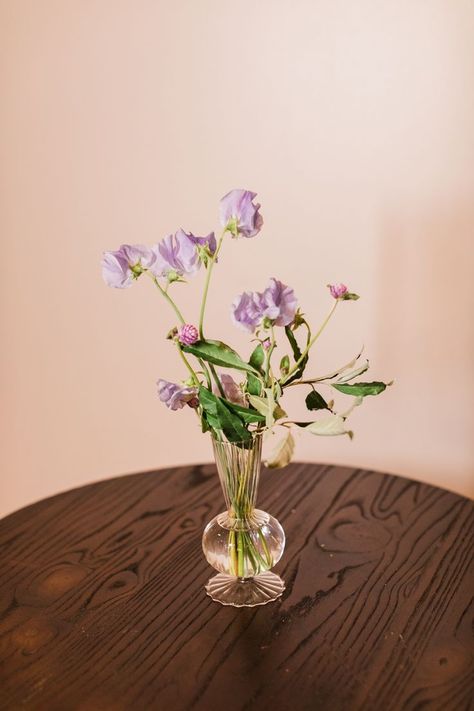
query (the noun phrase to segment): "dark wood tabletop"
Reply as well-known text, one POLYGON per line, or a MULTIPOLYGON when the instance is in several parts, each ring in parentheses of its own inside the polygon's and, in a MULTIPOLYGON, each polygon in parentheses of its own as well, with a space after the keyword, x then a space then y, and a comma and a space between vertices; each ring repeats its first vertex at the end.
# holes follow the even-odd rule
POLYGON ((0 708, 73 711, 166 710, 277 711, 439 709, 444 711, 469 709, 473 699, 472 572, 474 507, 471 501, 444 490, 391 475, 336 466, 293 464, 282 471, 263 471, 259 504, 281 521, 287 536, 287 549, 276 569, 288 587, 279 601, 257 608, 226 608, 206 597, 204 585, 213 572, 200 552, 203 525, 224 507, 214 465, 189 466, 116 478, 69 491, 20 510, 0 521, 0 708))

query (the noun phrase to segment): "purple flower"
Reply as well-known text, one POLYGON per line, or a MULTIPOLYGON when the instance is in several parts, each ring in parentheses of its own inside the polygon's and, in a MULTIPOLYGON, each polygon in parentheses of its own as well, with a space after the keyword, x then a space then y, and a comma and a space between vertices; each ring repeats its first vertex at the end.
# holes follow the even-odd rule
POLYGON ((262 302, 266 305, 263 314, 268 318, 273 321, 275 326, 286 326, 292 322, 295 316, 297 305, 297 300, 293 290, 274 278, 271 278, 269 285, 262 294, 262 302))
POLYGON ((231 316, 235 325, 249 332, 253 333, 262 320, 262 316, 261 295, 256 292, 244 292, 237 296, 232 303, 231 310, 231 316))
POLYGON ((137 278, 142 272, 150 267, 154 260, 154 255, 151 249, 142 245, 121 245, 120 250, 104 252, 103 257, 101 262, 103 278, 107 285, 116 288, 126 288, 130 286, 133 280, 137 278))
POLYGON ((152 248, 155 256, 155 259, 151 267, 151 271, 158 277, 166 277, 170 276, 180 277, 193 274, 199 269, 200 263, 195 242, 182 230, 178 230, 175 235, 168 235, 157 245, 152 248))
POLYGON ((329 285, 328 286, 330 293, 333 298, 338 299, 345 295, 348 291, 348 287, 344 284, 340 283, 339 284, 329 285))
MULTIPOLYGON (((248 407, 244 396, 238 385, 234 380, 230 374, 221 374, 219 377, 224 393, 226 399, 231 402, 238 405, 248 407)), ((214 388, 214 393, 219 396, 220 392, 216 385, 214 388)))
POLYGON ((244 292, 233 300, 231 314, 234 324, 250 332, 254 332, 266 317, 275 325, 285 326, 291 323, 296 315, 297 301, 294 290, 275 279, 271 277, 269 285, 263 292, 244 292))
POLYGON ((258 234, 263 224, 263 219, 259 212, 260 204, 255 204, 252 202, 257 194, 253 192, 241 189, 234 189, 224 196, 220 202, 220 220, 223 227, 229 230, 233 236, 243 235, 245 237, 253 237, 258 234))
POLYGON ((183 387, 177 384, 169 382, 160 378, 157 382, 158 394, 161 401, 165 403, 168 408, 172 410, 177 410, 183 408, 186 404, 193 408, 198 406, 197 392, 197 388, 193 387, 183 387))
POLYGON ((262 343, 262 347, 266 350, 269 350, 271 346, 271 339, 269 338, 265 338, 262 343))
POLYGON ((178 341, 185 345, 191 345, 195 343, 199 340, 199 334, 197 329, 194 325, 190 324, 184 324, 179 328, 178 333, 178 341))
POLYGON ((193 243, 199 247, 205 247, 209 250, 209 254, 212 256, 216 250, 217 246, 216 238, 214 232, 209 233, 207 236, 202 237, 196 236, 191 233, 186 233, 181 229, 177 232, 183 232, 193 243))

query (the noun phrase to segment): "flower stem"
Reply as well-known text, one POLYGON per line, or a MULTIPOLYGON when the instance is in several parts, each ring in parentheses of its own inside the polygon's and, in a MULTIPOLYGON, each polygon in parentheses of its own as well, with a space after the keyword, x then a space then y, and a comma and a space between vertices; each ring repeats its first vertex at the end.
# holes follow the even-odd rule
POLYGON ((236 547, 235 538, 235 530, 229 531, 228 544, 231 562, 231 571, 236 577, 238 573, 238 563, 236 547))
POLYGON ((312 346, 319 337, 323 331, 333 314, 339 302, 340 301, 336 300, 332 308, 319 329, 316 334, 312 337, 307 346, 303 352, 300 357, 286 375, 279 383, 283 386, 286 382, 298 368, 308 353, 312 346))
MULTIPOLYGON (((225 392, 220 379, 213 364, 209 363, 209 367, 220 394, 222 398, 226 399, 226 397, 225 392)), ((209 389, 210 391, 212 387, 210 383, 209 382, 209 389)))
POLYGON ((203 295, 201 304, 199 324, 199 331, 200 339, 204 340, 203 324, 207 298, 212 271, 222 244, 224 236, 228 228, 225 228, 220 238, 216 249, 210 260, 205 281, 203 295))
POLYGON ((237 563, 238 561, 237 569, 237 573, 238 577, 243 578, 244 576, 244 550, 243 531, 237 531, 237 563))
POLYGON ((162 287, 159 283, 157 278, 150 272, 147 272, 151 277, 156 286, 163 296, 168 302, 174 311, 178 318, 181 324, 185 324, 185 320, 181 312, 178 307, 173 300, 169 295, 162 287))
POLYGON ((180 346, 177 343, 177 348, 181 358, 183 361, 186 367, 190 373, 196 385, 199 385, 200 383, 196 373, 187 359, 184 354, 180 346))
POLYGON ((276 345, 274 329, 273 324, 271 327, 271 344, 268 350, 266 360, 265 377, 266 385, 269 386, 270 384, 269 376, 271 371, 271 357, 274 349, 276 345))

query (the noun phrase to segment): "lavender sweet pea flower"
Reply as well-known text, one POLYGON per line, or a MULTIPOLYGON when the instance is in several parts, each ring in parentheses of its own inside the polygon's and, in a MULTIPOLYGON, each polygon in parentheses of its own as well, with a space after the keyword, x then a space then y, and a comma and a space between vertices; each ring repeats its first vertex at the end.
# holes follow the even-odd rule
POLYGON ((150 267, 155 258, 152 250, 145 246, 141 245, 121 245, 120 250, 104 252, 101 264, 102 268, 102 276, 107 285, 116 288, 126 288, 130 286, 133 280, 137 278, 142 272, 150 267))
POLYGON ((269 319, 275 326, 285 326, 291 323, 296 315, 297 301, 294 290, 275 279, 271 277, 269 285, 263 292, 245 292, 238 296, 232 304, 231 316, 235 325, 249 332, 254 332, 264 319, 269 319))
POLYGON ((263 315, 273 321, 274 325, 279 326, 286 326, 292 322, 295 316, 297 305, 297 299, 292 288, 289 287, 274 278, 270 278, 270 283, 263 293, 263 302, 265 305, 263 315))
POLYGON ((235 325, 251 333, 253 333, 262 320, 262 312, 261 295, 256 292, 244 292, 237 296, 232 303, 231 310, 231 316, 235 325))
POLYGON ((186 404, 192 407, 197 407, 198 403, 197 394, 197 388, 193 387, 183 387, 177 384, 161 379, 157 381, 158 394, 161 401, 165 403, 168 408, 175 411, 183 408, 186 404))
POLYGON ((186 233, 182 230, 178 230, 178 232, 184 232, 189 239, 196 245, 200 247, 205 247, 209 250, 209 254, 212 256, 216 250, 217 246, 216 238, 214 232, 209 233, 207 236, 202 237, 196 236, 191 233, 186 233))
POLYGON ((192 275, 199 269, 200 263, 195 242, 182 230, 178 230, 175 235, 168 235, 159 243, 153 249, 155 259, 151 267, 151 271, 158 277, 167 277, 172 274, 177 276, 192 275))
POLYGON ((234 189, 224 196, 220 202, 220 220, 223 227, 228 229, 235 237, 242 235, 245 237, 253 237, 258 234, 263 224, 263 219, 259 212, 260 204, 255 204, 252 202, 257 194, 253 192, 241 189, 234 189))
MULTIPOLYGON (((223 373, 219 377, 224 393, 226 399, 233 403, 241 406, 248 407, 242 391, 231 375, 223 373)), ((220 396, 220 392, 216 385, 213 389, 215 395, 220 396)))

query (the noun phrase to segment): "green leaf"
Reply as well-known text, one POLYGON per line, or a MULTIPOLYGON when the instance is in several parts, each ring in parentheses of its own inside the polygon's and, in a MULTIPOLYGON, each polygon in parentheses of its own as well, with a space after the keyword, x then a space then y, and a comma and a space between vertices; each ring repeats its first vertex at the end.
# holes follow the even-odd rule
POLYGON ((287 375, 290 369, 290 360, 288 355, 284 355, 281 360, 280 363, 280 371, 282 376, 287 375))
POLYGON ((240 419, 247 424, 262 423, 266 420, 265 416, 253 409, 247 408, 243 406, 238 405, 227 400, 223 400, 226 406, 227 407, 238 415, 239 415, 240 419))
POLYGON ((249 361, 249 365, 255 370, 263 373, 262 367, 265 360, 265 355, 264 350, 260 342, 255 348, 250 357, 249 361))
POLYGON ((312 434, 320 436, 335 436, 347 434, 352 438, 352 433, 345 429, 345 421, 343 417, 335 414, 331 414, 307 425, 306 425, 304 429, 312 434))
POLYGON ((181 345, 183 351, 190 353, 203 360, 219 366, 255 373, 255 369, 250 365, 244 362, 235 351, 221 341, 205 340, 201 340, 192 345, 181 345))
MULTIPOLYGON (((285 326, 285 331, 286 335, 291 346, 295 363, 301 358, 302 354, 301 350, 297 342, 293 332, 289 326, 285 326)), ((307 354, 303 359, 300 364, 297 370, 292 375, 288 380, 285 380, 285 385, 287 385, 293 381, 301 377, 304 372, 305 368, 307 364, 309 355, 307 354)))
POLYGON ((370 395, 377 395, 386 390, 387 384, 380 382, 375 382, 364 382, 352 384, 334 383, 333 382, 332 387, 345 394, 364 397, 370 395))
POLYGON ((263 384, 261 380, 256 376, 248 372, 247 378, 247 382, 246 389, 249 394, 256 396, 260 396, 263 389, 263 384))
POLYGON ((319 410, 330 409, 327 402, 325 400, 317 391, 313 390, 306 396, 305 403, 308 410, 319 410))
POLYGON ((357 294, 349 292, 346 292, 341 298, 341 300, 357 300, 360 298, 357 294))
POLYGON ((222 430, 228 441, 236 443, 250 441, 252 437, 251 433, 247 430, 239 416, 231 411, 226 405, 222 399, 218 397, 202 386, 199 387, 199 402, 205 413, 208 422, 215 430, 222 430))
MULTIPOLYGON (((266 467, 271 468, 280 468, 288 465, 292 458, 295 446, 295 442, 291 430, 285 428, 285 433, 277 442, 269 457, 264 462, 266 467)), ((277 436, 274 430, 270 430, 265 434, 265 438, 267 441, 272 437, 277 436)))
POLYGON ((293 332, 289 326, 285 326, 285 332, 292 348, 293 354, 295 361, 300 360, 302 353, 300 349, 296 339, 293 332))

